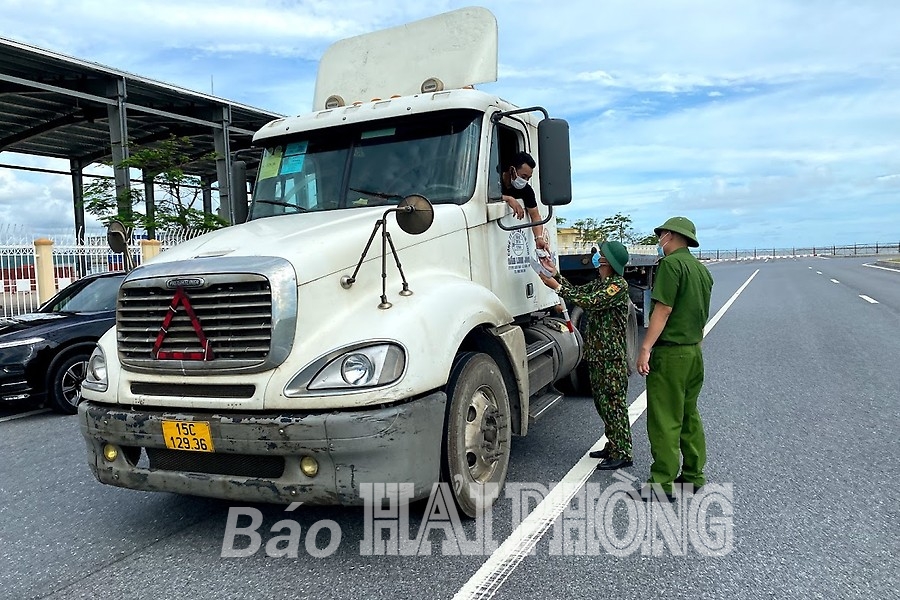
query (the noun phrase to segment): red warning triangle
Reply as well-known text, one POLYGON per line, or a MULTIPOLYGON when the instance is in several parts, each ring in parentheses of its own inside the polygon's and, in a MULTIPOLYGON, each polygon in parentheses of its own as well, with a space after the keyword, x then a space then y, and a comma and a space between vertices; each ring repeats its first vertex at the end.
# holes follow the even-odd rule
POLYGON ((152 358, 159 360, 195 360, 206 361, 213 360, 213 355, 210 344, 203 331, 187 295, 182 288, 178 287, 157 336, 152 352, 152 358), (203 352, 162 351, 161 346, 179 306, 183 307, 199 340, 203 352))

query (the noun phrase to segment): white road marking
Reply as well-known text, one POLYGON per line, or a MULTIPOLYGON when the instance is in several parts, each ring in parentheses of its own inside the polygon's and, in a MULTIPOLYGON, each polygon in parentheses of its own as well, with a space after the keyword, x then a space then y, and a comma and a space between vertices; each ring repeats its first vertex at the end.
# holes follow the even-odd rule
POLYGON ((870 297, 866 295, 860 294, 859 297, 872 304, 878 304, 878 301, 877 301, 870 297))
POLYGON ((821 271, 817 271, 815 272, 819 275, 822 275, 822 272, 821 271))
POLYGON ((39 409, 23 413, 0 418, 0 422, 5 422, 23 418, 43 413, 50 412, 50 409, 45 408, 43 409, 39 409))
POLYGON ((734 302, 737 298, 749 284, 755 276, 760 272, 758 268, 738 289, 732 296, 705 326, 703 332, 704 338, 708 334, 721 318, 727 310, 734 302))
POLYGON ((863 264, 862 266, 866 267, 873 268, 890 271, 897 273, 900 272, 900 269, 896 269, 870 264, 863 264))
POLYGON ((841 283, 837 280, 832 278, 831 280, 830 278, 830 281, 836 284, 837 284, 841 283))
MULTIPOLYGON (((523 559, 528 555, 590 477, 596 470, 597 460, 589 457, 591 451, 602 449, 608 439, 604 436, 597 441, 550 491, 547 496, 517 527, 511 534, 491 555, 454 596, 454 600, 490 598, 495 594, 523 559)), ((758 268, 709 321, 704 329, 705 338, 759 271, 758 268)), ((629 421, 632 426, 647 408, 647 394, 644 390, 628 408, 629 421)))

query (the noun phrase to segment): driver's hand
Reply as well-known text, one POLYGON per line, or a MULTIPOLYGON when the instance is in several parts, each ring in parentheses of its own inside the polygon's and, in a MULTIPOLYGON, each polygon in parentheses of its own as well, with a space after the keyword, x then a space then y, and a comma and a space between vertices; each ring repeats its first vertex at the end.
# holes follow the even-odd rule
POLYGON ((503 195, 502 198, 508 205, 512 209, 514 214, 517 219, 523 219, 525 211, 523 207, 516 199, 512 197, 507 195, 503 195))
POLYGON ((536 248, 544 250, 550 253, 550 245, 547 239, 543 236, 537 236, 535 239, 536 248))

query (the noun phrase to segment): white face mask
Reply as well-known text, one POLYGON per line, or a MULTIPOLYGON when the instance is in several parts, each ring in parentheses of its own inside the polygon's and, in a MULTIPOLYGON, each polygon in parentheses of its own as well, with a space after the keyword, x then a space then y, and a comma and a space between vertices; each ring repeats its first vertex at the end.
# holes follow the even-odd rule
MULTIPOLYGON (((669 240, 667 238, 666 242, 662 242, 662 238, 660 238, 659 242, 660 242, 657 247, 658 255, 661 256, 665 256, 665 254, 664 249, 669 240)), ((664 236, 663 237, 670 234, 667 233, 662 235, 664 236)))
POLYGON ((518 175, 515 170, 513 171, 516 172, 516 177, 511 180, 511 185, 516 189, 520 190, 524 188, 528 183, 528 181, 518 175))

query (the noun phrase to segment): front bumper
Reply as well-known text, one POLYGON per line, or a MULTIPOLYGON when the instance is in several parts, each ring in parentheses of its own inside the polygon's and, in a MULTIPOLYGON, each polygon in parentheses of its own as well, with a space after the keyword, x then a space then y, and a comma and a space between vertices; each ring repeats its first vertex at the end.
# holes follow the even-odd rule
POLYGON ((253 502, 361 505, 360 485, 364 483, 414 483, 415 499, 427 497, 439 477, 446 399, 444 392, 436 392, 416 400, 384 408, 365 410, 275 414, 207 413, 134 410, 84 400, 78 408, 81 431, 87 443, 90 467, 99 482, 139 490, 162 491, 253 502), (162 420, 208 421, 215 453, 167 450, 162 433, 162 420), (310 478, 300 470, 300 459, 309 455, 318 461, 318 473, 310 478), (107 443, 117 447, 118 455, 111 463, 104 458, 103 449, 107 443))
POLYGON ((14 401, 28 398, 35 393, 27 377, 25 367, 20 364, 9 364, 0 367, 0 401, 14 401))

